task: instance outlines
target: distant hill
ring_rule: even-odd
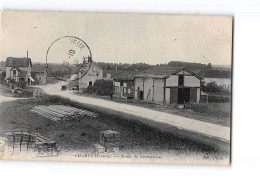
[[[212,69],[214,70],[218,70],[231,71],[231,65],[212,65]]]

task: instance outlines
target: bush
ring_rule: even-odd
[[[230,103],[230,101],[231,101],[229,97],[219,96],[211,95],[209,96],[208,97],[208,102],[211,103]]]
[[[93,86],[87,86],[89,87],[82,90],[82,91],[86,93],[93,94],[93,93],[99,95],[105,96],[109,96],[111,95],[111,91],[113,91],[113,81],[111,80],[98,79],[100,80],[96,80]]]
[[[23,89],[25,89],[27,84],[25,81],[18,81],[20,82],[15,82],[14,84],[19,87]]]
[[[215,92],[213,93],[220,92],[225,92],[230,93],[229,90],[228,90],[224,88],[223,87],[223,86],[217,84],[215,81],[213,82],[206,83],[202,81],[201,84],[201,90],[205,92]]]
[[[22,90],[22,96],[25,97],[33,97],[33,92],[28,90]]]

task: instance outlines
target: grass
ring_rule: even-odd
[[[120,132],[121,140],[121,151],[133,153],[146,153],[160,151],[167,153],[173,153],[176,155],[187,154],[197,155],[201,156],[210,154],[216,156],[228,156],[230,151],[205,144],[200,141],[193,140],[186,137],[175,135],[168,131],[164,131],[159,128],[148,126],[147,124],[136,121],[131,116],[125,117],[116,113],[109,112],[95,108],[86,105],[82,105],[74,101],[56,96],[46,96],[41,99],[32,99],[20,100],[2,103],[0,105],[0,135],[3,136],[5,132],[18,129],[25,129],[34,132],[38,132],[45,136],[50,138],[58,143],[63,151],[86,151],[93,152],[93,144],[98,143],[99,139],[99,133],[104,130],[114,130]],[[84,119],[79,122],[71,121],[66,121],[59,123],[47,119],[30,112],[30,109],[37,105],[43,105],[57,104],[68,105],[85,109],[98,113],[98,118],[93,119],[89,118]]]

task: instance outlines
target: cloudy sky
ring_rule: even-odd
[[[58,12],[37,12],[15,11],[6,11],[1,13],[1,52],[0,61],[4,60],[8,57],[25,57],[27,49],[29,52],[29,57],[35,62],[45,62],[45,58],[47,50],[51,43],[60,37],[65,36],[75,36],[85,41],[91,49],[94,62],[95,61],[125,63],[133,63],[142,62],[151,64],[162,63],[166,63],[172,60],[203,63],[222,64],[228,65],[231,64],[232,34],[232,18],[225,16],[204,16],[172,15],[146,14],[103,13],[80,13]],[[52,62],[60,62],[54,60]]]

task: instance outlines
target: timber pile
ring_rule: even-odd
[[[59,151],[57,144],[53,141],[37,133],[19,132],[9,132],[5,134],[5,155],[14,156],[20,155],[32,157],[55,156],[58,155]]]
[[[35,106],[31,111],[36,113],[39,115],[54,121],[75,120],[80,119],[86,117],[96,118],[97,116],[97,114],[89,111],[69,106],[61,105],[51,105],[47,106],[41,105],[39,106]]]
[[[105,152],[110,153],[119,152],[120,142],[120,136],[119,132],[114,131],[110,130],[105,130],[107,131],[102,131],[100,134],[100,143],[94,145],[97,154],[98,153],[103,153]]]

